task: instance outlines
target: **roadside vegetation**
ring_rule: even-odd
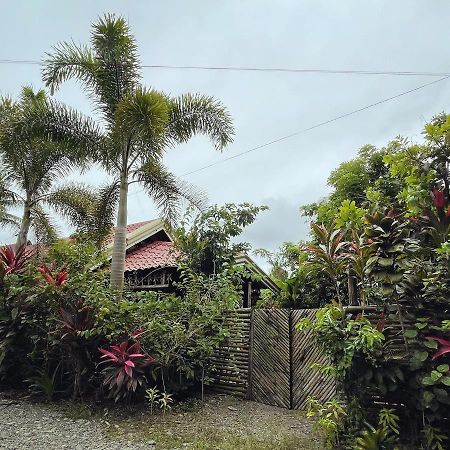
[[[22,389],[46,401],[83,400],[126,408],[145,405],[145,424],[135,417],[110,430],[111,436],[126,428],[132,438],[146,439],[145,425],[154,414],[157,427],[148,433],[168,448],[184,444],[193,430],[177,427],[180,401],[193,396],[202,398],[211,368],[210,357],[230,335],[224,320],[225,312],[240,306],[242,282],[256,276],[235,262],[239,253],[251,251],[249,245],[235,240],[267,207],[247,204],[206,207],[204,196],[177,178],[162,163],[166,151],[198,134],[206,135],[220,152],[232,141],[234,131],[230,114],[218,100],[197,93],[176,97],[142,86],[136,42],[124,19],[107,15],[93,25],[89,47],[65,41],[53,48],[44,61],[43,80],[50,93],[25,87],[18,101],[3,97],[0,103],[0,226],[12,228],[16,244],[0,247],[0,382],[3,389]],[[400,137],[380,149],[365,145],[354,159],[343,163],[328,176],[333,193],[301,208],[301,214],[311,221],[311,236],[303,242],[283,242],[279,252],[256,251],[267,259],[280,292],[263,291],[258,308],[317,308],[315,320],[301,320],[298,333],[310,332],[330,363],[315,367],[323,376],[335,378],[338,396],[323,404],[310,397],[307,413],[330,449],[447,449],[449,444],[450,388],[450,116],[439,114],[425,126],[420,144]],[[180,252],[178,280],[173,293],[128,291],[124,283],[128,187],[139,183],[159,208]],[[191,448],[290,449],[315,447],[297,433],[270,436],[272,431],[240,435],[215,423],[195,428],[196,440]],[[52,99],[51,95],[65,80],[77,79],[101,118],[98,122]],[[99,188],[80,184],[64,184],[65,176],[75,170],[82,171],[94,163],[112,177],[112,182]],[[61,239],[51,217],[58,214],[77,230],[69,239]],[[112,233],[114,241],[111,262],[101,246]],[[189,409],[189,422],[200,420],[203,407]],[[182,200],[190,205],[182,218]]]

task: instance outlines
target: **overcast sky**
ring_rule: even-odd
[[[76,42],[88,43],[90,25],[98,16],[111,12],[127,17],[138,43],[143,64],[265,67],[450,72],[447,53],[450,40],[450,2],[409,0],[364,1],[236,0],[217,1],[208,0],[58,1],[0,0],[2,15],[0,59],[38,60],[58,42],[72,39]],[[362,145],[369,143],[380,147],[399,134],[419,139],[423,125],[433,114],[449,109],[450,81],[446,80],[397,99],[186,177],[189,181],[208,193],[210,203],[245,202],[269,205],[270,211],[263,213],[244,235],[256,247],[275,249],[285,240],[297,241],[307,236],[307,225],[299,214],[299,206],[318,199],[327,193],[326,180],[331,170],[343,161],[353,158]],[[432,78],[421,76],[377,76],[248,72],[222,72],[145,68],[143,74],[143,84],[174,95],[186,92],[198,92],[214,96],[227,106],[234,120],[237,137],[223,154],[216,154],[206,139],[198,137],[168,153],[165,162],[178,176],[222,159],[429,82]],[[0,64],[0,92],[16,98],[23,84],[43,87],[38,65]],[[133,185],[129,200],[129,223],[154,218],[157,214],[150,200]],[[70,82],[57,93],[57,98],[87,114],[92,114],[91,105],[78,85]],[[85,175],[85,181],[98,184],[105,180],[100,171]],[[11,240],[7,233],[0,231],[0,242]]]

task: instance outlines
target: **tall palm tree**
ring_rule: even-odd
[[[216,149],[220,150],[231,141],[234,132],[231,119],[227,111],[219,102],[208,96],[187,94],[174,98],[141,85],[141,65],[138,58],[136,41],[123,18],[107,15],[93,25],[91,36],[91,48],[71,42],[60,43],[44,61],[43,80],[53,93],[65,80],[73,78],[78,80],[102,117],[106,137],[104,146],[95,156],[109,174],[114,176],[119,188],[119,200],[112,258],[111,285],[120,295],[123,290],[126,246],[127,200],[129,184],[137,182],[141,184],[169,221],[175,221],[179,212],[179,199],[185,199],[198,206],[203,205],[203,199],[187,185],[181,182],[163,166],[162,157],[165,151],[179,143],[185,142],[197,133],[209,136]]]
[[[48,99],[43,89],[35,92],[29,87],[23,87],[19,102],[14,102],[7,98],[1,99],[0,104],[0,169],[1,173],[0,188],[0,210],[3,204],[2,223],[17,224],[19,229],[15,246],[20,247],[27,243],[30,227],[34,228],[35,235],[47,241],[55,236],[55,229],[44,207],[48,204],[57,182],[62,180],[75,165],[82,163],[84,155],[90,151],[101,142],[101,134],[93,122],[60,103]],[[9,207],[23,207],[22,217],[18,218],[8,213]]]

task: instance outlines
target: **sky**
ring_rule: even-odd
[[[443,0],[428,2],[417,0],[347,0],[343,1],[299,0],[238,0],[216,1],[206,0],[60,1],[0,0],[2,16],[0,60],[40,60],[57,42],[72,40],[78,43],[88,43],[91,24],[104,13],[114,13],[127,19],[136,38],[142,63],[150,65],[226,66],[313,69],[448,72],[450,68],[446,52],[450,38],[450,2]],[[245,202],[269,206],[244,233],[243,237],[255,248],[277,249],[283,241],[298,241],[307,237],[309,224],[300,215],[298,207],[326,196],[329,191],[326,181],[330,172],[342,162],[354,158],[364,144],[383,146],[399,134],[419,141],[423,126],[434,114],[444,111],[450,112],[450,80],[445,80],[412,93],[187,176],[182,177],[207,193],[210,204],[239,203]],[[436,79],[423,76],[405,76],[190,70],[143,68],[143,84],[172,95],[195,92],[214,96],[227,107],[233,119],[236,132],[234,141],[222,154],[215,152],[207,138],[199,137],[168,152],[165,158],[166,165],[179,176],[199,168],[417,87]],[[40,65],[22,64],[0,64],[0,94],[17,97],[23,84],[42,88]],[[129,195],[129,223],[150,219],[158,215],[150,199],[134,184]],[[86,114],[93,115],[92,106],[78,84],[70,81],[55,94],[56,98]],[[81,176],[74,174],[71,179],[97,185],[106,182],[106,176],[98,169]],[[12,241],[12,234],[0,229],[0,242]],[[63,233],[69,230],[61,223]]]

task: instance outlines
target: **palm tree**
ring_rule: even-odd
[[[131,183],[140,183],[157,204],[168,221],[173,222],[178,218],[180,200],[185,199],[200,207],[203,203],[203,198],[187,185],[181,182],[163,166],[162,157],[166,150],[189,139],[195,134],[205,134],[211,139],[216,149],[221,150],[231,141],[234,132],[230,116],[220,103],[208,96],[187,94],[174,98],[141,85],[141,65],[138,58],[136,42],[123,18],[107,15],[94,24],[91,35],[91,48],[71,42],[60,43],[44,61],[43,80],[53,93],[65,80],[73,78],[78,80],[102,117],[105,134],[105,144],[94,157],[109,174],[113,175],[119,189],[119,199],[112,257],[111,285],[120,295],[123,290],[126,243],[127,205],[128,188]]]
[[[47,241],[56,237],[55,228],[44,206],[49,203],[56,183],[64,178],[73,167],[83,161],[83,155],[90,151],[101,142],[101,134],[93,122],[60,103],[49,100],[43,90],[35,92],[29,87],[24,87],[18,103],[5,98],[0,101],[0,168],[1,172],[0,187],[0,220],[3,224],[18,225],[18,232],[16,246],[21,247],[27,243],[29,230],[33,228],[38,239]],[[9,208],[23,207],[22,217],[17,218],[8,212]]]
[[[70,223],[76,227],[76,231],[88,236],[90,240],[96,245],[101,247],[107,237],[109,237],[114,224],[114,220],[117,210],[119,192],[117,183],[112,183],[96,189],[91,186],[80,184],[70,184],[63,186],[51,195],[48,200],[52,207],[60,214],[68,219]]]

